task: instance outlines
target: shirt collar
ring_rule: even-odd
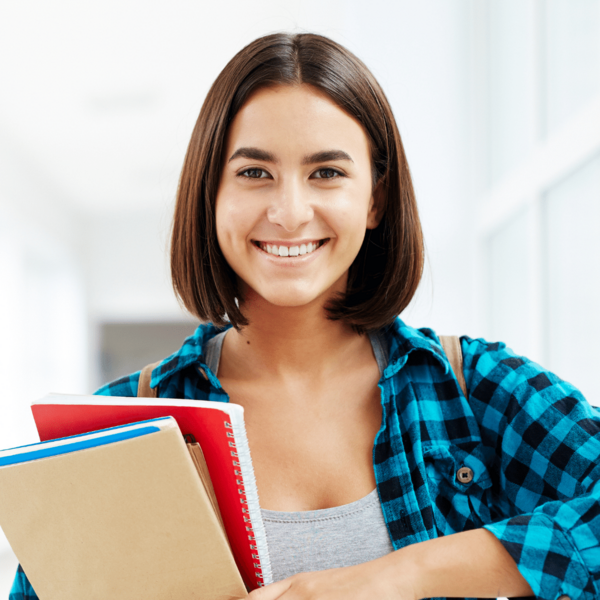
[[[427,328],[417,329],[409,327],[398,316],[393,323],[382,329],[383,337],[387,342],[389,361],[382,378],[387,379],[395,375],[406,363],[411,352],[418,351],[424,351],[430,353],[440,362],[445,374],[449,372],[450,365],[437,336],[432,330]],[[216,375],[209,370],[203,356],[203,350],[207,341],[222,331],[229,329],[231,324],[222,329],[208,323],[199,325],[194,334],[187,338],[180,349],[165,359],[152,371],[151,386],[153,388],[172,375],[194,363],[204,369],[210,382],[217,388],[221,387]]]
[[[450,364],[434,331],[428,328],[415,329],[405,324],[398,316],[391,325],[384,329],[389,345],[389,362],[383,376],[386,380],[396,374],[406,363],[410,354],[415,351],[426,351],[435,357],[444,369],[444,375],[451,370]]]

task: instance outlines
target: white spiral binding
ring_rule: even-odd
[[[260,507],[256,483],[244,421],[235,413],[230,413],[230,420],[236,442],[235,452],[231,452],[233,465],[241,471],[242,481],[236,480],[239,486],[243,481],[243,488],[238,489],[239,495],[245,495],[245,500],[240,497],[240,502],[247,507],[241,510],[248,514],[250,523],[252,527],[248,534],[249,546],[252,551],[252,558],[259,561],[253,564],[255,568],[260,569],[261,573],[255,573],[256,577],[262,580],[262,585],[267,585],[273,581],[272,572],[265,530]],[[245,516],[244,521],[248,522]],[[229,425],[226,421],[225,426]]]

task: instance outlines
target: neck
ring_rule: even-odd
[[[280,307],[269,303],[251,292],[247,296],[242,309],[250,324],[240,331],[232,330],[227,336],[225,341],[226,349],[242,372],[246,373],[255,371],[274,377],[284,377],[305,374],[310,371],[312,377],[320,375],[325,376],[350,357],[367,342],[366,337],[358,334],[342,321],[333,321],[327,318],[323,301],[316,301],[302,307]]]

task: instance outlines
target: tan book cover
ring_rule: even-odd
[[[230,600],[245,597],[247,593],[235,563],[219,518],[175,421],[167,417],[154,432],[129,439],[0,467],[0,523],[17,557],[41,600],[122,599],[177,599]]]

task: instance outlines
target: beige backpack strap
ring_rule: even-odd
[[[468,398],[466,383],[463,370],[463,359],[459,336],[439,336],[442,346],[465,397]]]
[[[139,397],[156,398],[158,394],[158,387],[152,388],[150,386],[152,371],[160,362],[159,360],[158,362],[150,364],[144,367],[141,371],[138,384],[138,391],[137,396]]]

